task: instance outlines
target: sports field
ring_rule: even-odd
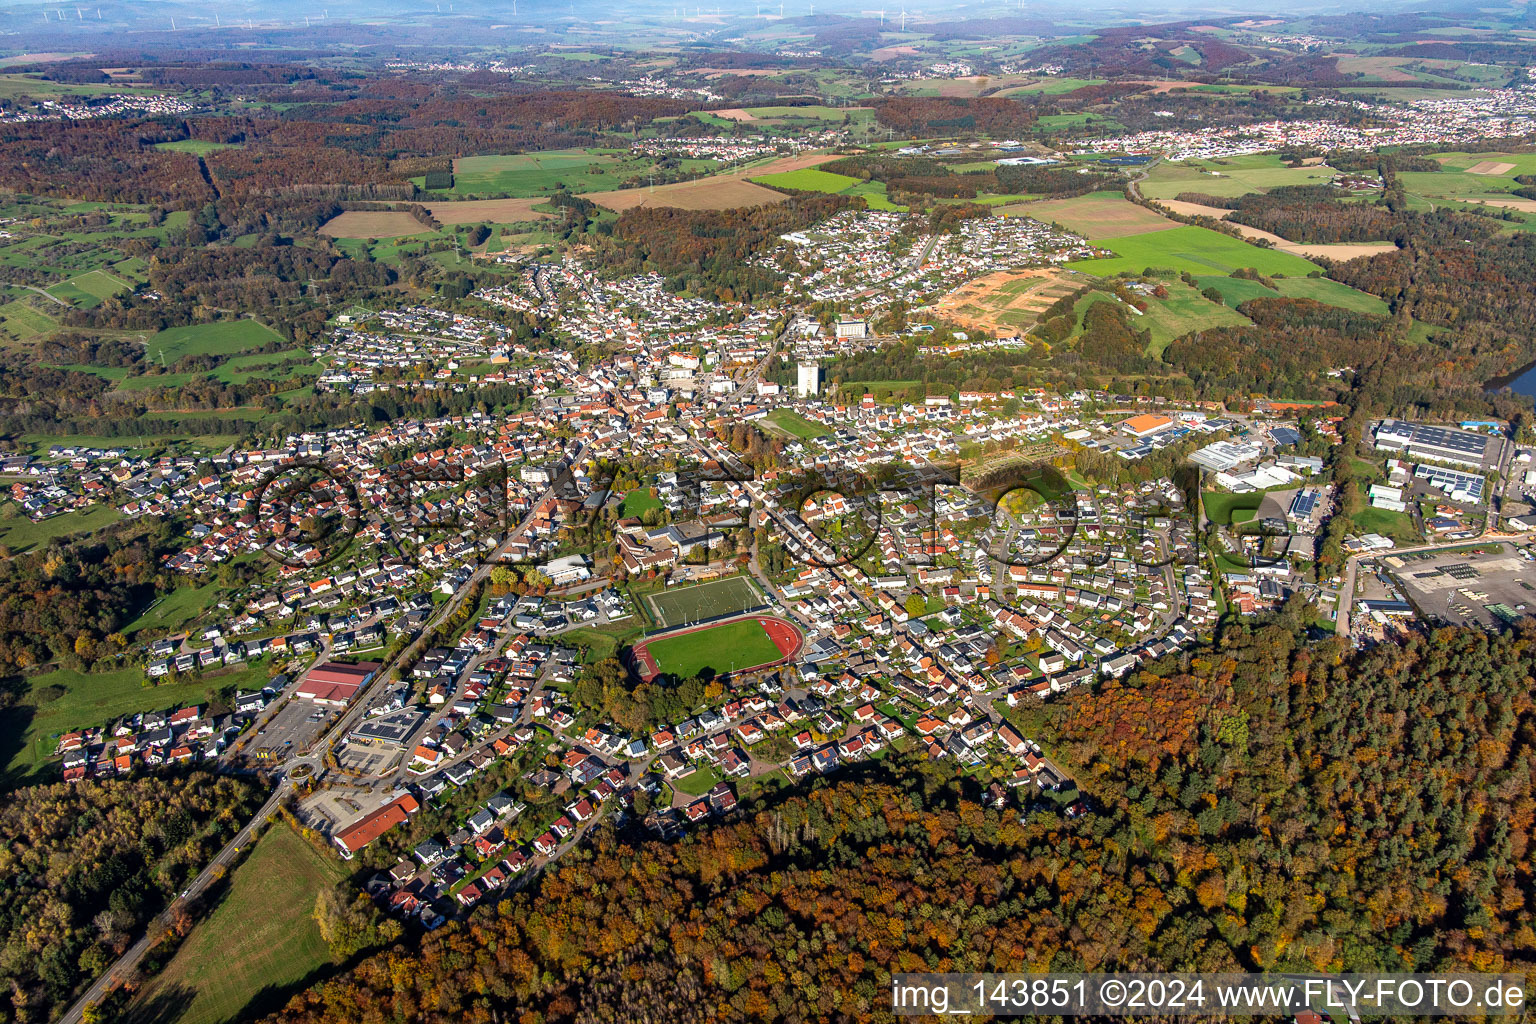
[[[1192,226],[1183,226],[1173,229],[1106,239],[1098,244],[1117,253],[1114,258],[1077,261],[1067,265],[1072,269],[1103,276],[1127,272],[1137,273],[1148,267],[1188,271],[1194,274],[1225,273],[1244,268],[1253,268],[1266,275],[1279,274],[1302,276],[1319,269],[1316,264],[1293,254],[1258,247],[1209,229]]]
[[[645,597],[652,617],[659,627],[669,628],[765,607],[764,597],[753,582],[743,575],[696,585],[675,587]]]
[[[632,650],[641,678],[648,680],[659,674],[668,674],[680,679],[696,676],[707,671],[719,674],[747,671],[776,663],[796,654],[804,637],[796,626],[776,617],[757,616],[729,621],[660,637],[637,644]]]
[[[236,869],[225,897],[205,920],[200,921],[162,973],[146,986],[129,1011],[128,1019],[182,1024],[215,1024],[277,1009],[278,1005],[251,1004],[252,999],[264,992],[267,1000],[329,962],[329,951],[313,915],[317,894],[339,883],[346,873],[338,860],[321,856],[285,823],[272,826],[257,842],[248,859]],[[148,1013],[166,996],[178,1000],[181,1012]]]
[[[262,347],[273,341],[287,343],[283,337],[258,321],[249,318],[233,321],[224,321],[173,328],[160,332],[149,339],[145,348],[147,359],[170,365],[185,355],[222,355],[238,353]]]

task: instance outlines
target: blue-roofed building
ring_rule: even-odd
[[[1289,427],[1277,427],[1270,432],[1275,444],[1279,446],[1291,446],[1300,442],[1301,436],[1297,429]]]

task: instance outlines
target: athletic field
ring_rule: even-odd
[[[648,596],[646,600],[653,619],[661,628],[671,628],[762,608],[766,603],[757,587],[745,576],[737,576],[696,585],[674,587]]]
[[[770,616],[751,616],[664,635],[636,644],[632,650],[635,667],[642,679],[648,682],[663,673],[682,680],[708,672],[718,675],[742,672],[764,667],[792,657],[799,651],[804,638],[799,629],[785,620]]]

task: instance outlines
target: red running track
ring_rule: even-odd
[[[788,661],[798,654],[804,641],[804,635],[798,627],[784,619],[773,616],[756,615],[736,617],[693,627],[657,634],[632,647],[631,655],[642,681],[649,682],[659,675],[659,668],[649,650],[649,644],[654,641],[708,630],[751,619],[761,627],[779,651],[780,656],[778,660],[735,670],[737,674],[758,670]]]

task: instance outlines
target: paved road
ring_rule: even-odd
[[[1358,566],[1362,561],[1390,556],[1395,556],[1460,547],[1487,541],[1501,542],[1513,539],[1505,536],[1491,534],[1486,531],[1477,537],[1454,541],[1443,541],[1402,548],[1396,548],[1380,551],[1363,552],[1350,556],[1347,561],[1345,573],[1339,595],[1339,606],[1336,618],[1335,634],[1346,638],[1349,634],[1350,614]]]
[[[568,473],[563,473],[533,501],[528,514],[490,555],[437,611],[424,627],[418,637],[394,658],[380,666],[372,682],[354,698],[347,710],[310,746],[312,750],[322,749],[330,739],[345,736],[367,712],[372,694],[388,684],[391,670],[412,656],[424,637],[449,616],[504,557],[528,529],[538,508],[559,489],[568,478]],[[582,444],[569,462],[572,467],[581,463],[588,447]],[[293,761],[299,760],[297,753]]]
[[[95,1004],[119,981],[131,974],[159,936],[169,924],[171,911],[181,902],[198,897],[212,885],[221,869],[228,870],[241,850],[252,840],[254,832],[269,820],[288,792],[286,782],[280,784],[252,819],[212,860],[184,891],[174,899],[168,908],[149,923],[143,936],[118,959],[86,992],[75,1004],[58,1019],[58,1024],[81,1024],[86,1008]]]

